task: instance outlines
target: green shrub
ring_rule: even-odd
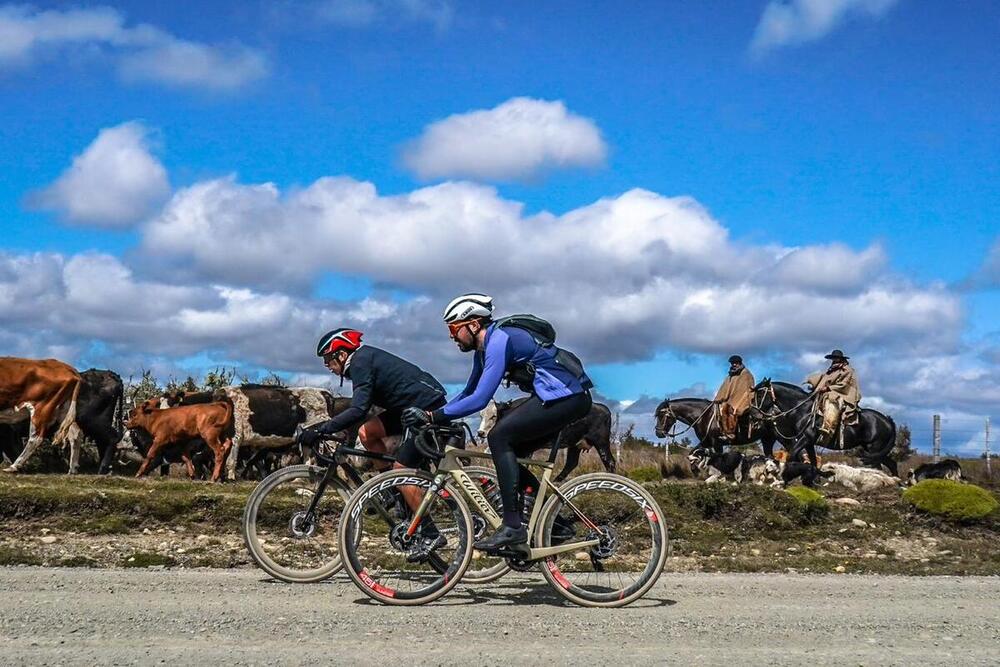
[[[662,478],[660,470],[657,466],[640,466],[632,469],[627,472],[627,476],[634,481],[642,483],[658,481]]]
[[[927,479],[909,488],[903,494],[904,500],[920,510],[958,522],[971,522],[982,518],[997,510],[1000,505],[995,497],[986,490],[975,485],[940,479]]]
[[[829,508],[823,495],[813,489],[803,486],[796,486],[785,489],[785,493],[794,498],[801,514],[801,518],[808,522],[816,521],[826,516]]]

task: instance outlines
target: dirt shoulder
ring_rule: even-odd
[[[656,482],[648,485],[668,517],[672,549],[667,571],[740,572],[803,572],[938,575],[1000,575],[1000,517],[992,516],[972,525],[953,524],[919,513],[903,502],[895,489],[872,495],[852,495],[834,486],[823,488],[827,507],[820,513],[804,508],[784,492],[761,487],[712,485],[690,482]],[[93,567],[250,567],[238,530],[245,500],[255,483],[215,484],[170,478],[137,480],[117,477],[46,475],[5,476],[0,476],[0,564]]]

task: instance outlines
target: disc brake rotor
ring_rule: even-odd
[[[292,516],[289,524],[290,530],[294,537],[299,538],[306,538],[311,537],[315,534],[316,528],[315,518],[307,518],[307,512],[301,511],[296,513]]]
[[[398,551],[407,551],[414,537],[405,535],[408,529],[408,522],[399,522],[390,530],[389,537],[390,544]],[[413,536],[419,535],[419,527],[417,533]]]
[[[617,533],[611,526],[601,526],[598,532],[591,532],[586,539],[598,539],[599,543],[589,549],[589,553],[596,559],[604,559],[613,556],[618,547],[618,538]]]

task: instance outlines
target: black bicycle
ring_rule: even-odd
[[[314,453],[317,465],[295,465],[279,469],[261,481],[249,496],[243,516],[242,531],[247,549],[257,565],[274,578],[291,583],[314,583],[327,579],[342,568],[337,529],[347,498],[366,481],[356,466],[357,459],[394,463],[394,457],[348,446],[341,440],[331,436],[327,445]],[[378,501],[368,505],[368,511],[379,516],[387,531],[386,537],[397,550],[406,551],[413,540],[422,537],[419,531],[408,533],[412,512],[397,489],[388,489],[378,495]],[[499,508],[501,504],[495,471],[484,466],[465,469],[485,496]],[[467,583],[485,583],[505,574],[508,569],[504,560],[490,559],[464,573]],[[449,565],[432,554],[427,565],[443,573]],[[479,537],[488,529],[483,521],[473,528]],[[327,448],[335,442],[332,452]]]

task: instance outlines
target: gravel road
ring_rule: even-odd
[[[841,575],[711,574],[665,574],[648,597],[622,610],[592,610],[565,605],[537,576],[512,574],[493,585],[479,588],[461,587],[439,602],[423,608],[393,608],[373,605],[342,576],[324,584],[295,586],[271,582],[255,571],[45,569],[0,567],[0,661],[6,665],[180,664],[249,665],[354,663],[399,664],[560,664],[590,660],[597,664],[619,663],[756,664],[997,664],[1000,654],[1000,578],[919,578]]]

